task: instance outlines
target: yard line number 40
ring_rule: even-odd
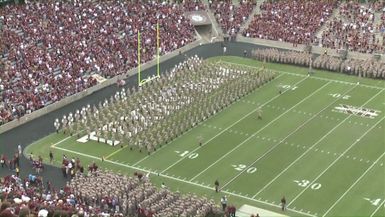
[[[174,151],[179,154],[180,157],[186,157],[190,159],[194,159],[198,157],[199,155],[199,154],[194,152],[190,153],[189,151],[182,151],[184,152],[178,151]]]

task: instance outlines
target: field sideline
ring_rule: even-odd
[[[385,172],[384,167],[385,153],[384,138],[385,116],[385,82],[315,70],[315,75],[307,76],[307,68],[278,64],[266,63],[265,67],[278,72],[277,78],[246,96],[171,142],[150,155],[95,142],[78,143],[75,137],[55,133],[33,143],[24,150],[25,156],[32,152],[34,156],[42,155],[45,162],[49,162],[48,155],[50,148],[54,153],[56,166],[60,166],[62,154],[81,158],[83,164],[87,165],[94,161],[103,168],[130,175],[139,170],[151,174],[150,179],[159,186],[162,181],[173,190],[196,193],[217,200],[224,194],[229,194],[229,203],[238,206],[247,204],[280,213],[279,202],[282,196],[286,196],[288,203],[288,210],[283,214],[291,216],[385,216]],[[207,61],[218,61],[251,67],[262,67],[262,62],[242,58],[225,56],[212,58]],[[214,182],[217,178],[223,192],[214,193]],[[256,111],[259,106],[263,109],[262,120],[258,120]],[[203,135],[203,145],[198,147],[197,136]],[[278,94],[278,85],[285,90],[282,94]],[[108,158],[101,163],[102,156]]]

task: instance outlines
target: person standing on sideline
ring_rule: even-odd
[[[223,48],[223,54],[226,54],[227,48],[225,45]]]
[[[16,175],[18,178],[20,174],[20,170],[18,166],[17,166],[15,170],[16,171]]]
[[[286,209],[286,200],[284,195],[281,200],[281,207],[282,211],[285,211]]]
[[[51,165],[53,162],[53,157],[54,159],[53,154],[52,150],[51,149],[49,153],[49,156]]]
[[[198,139],[199,146],[202,146],[203,140],[203,138],[200,134],[197,139]]]
[[[221,202],[222,208],[224,212],[226,211],[227,203],[227,196],[226,195],[221,198]]]
[[[20,156],[22,153],[22,147],[19,143],[18,148],[18,152]]]
[[[261,120],[262,118],[262,111],[261,107],[258,107],[257,110],[258,119]]]
[[[219,190],[219,183],[217,179],[214,184],[215,186],[215,190],[218,194]]]

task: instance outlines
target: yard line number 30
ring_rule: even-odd
[[[312,183],[308,180],[294,180],[294,182],[298,184],[298,186],[306,188],[307,187],[310,185],[310,188],[313,190],[318,190],[323,186],[319,183],[315,183],[311,184]]]

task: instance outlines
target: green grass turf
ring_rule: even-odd
[[[76,142],[76,138],[60,134],[52,134],[26,147],[25,154],[33,152],[34,156],[41,155],[47,163],[49,148],[55,153],[55,165],[60,166],[61,155],[79,156],[85,165],[95,161],[103,168],[130,175],[139,170],[151,173],[151,180],[158,185],[164,181],[171,189],[186,193],[191,192],[218,200],[224,194],[229,194],[229,203],[239,206],[247,204],[280,213],[279,204],[280,198],[284,195],[288,201],[288,210],[284,214],[294,216],[385,216],[385,177],[384,162],[385,148],[384,144],[385,82],[316,70],[314,75],[307,77],[307,68],[280,64],[266,63],[265,67],[278,71],[278,77],[210,118],[150,155],[95,142],[81,143]],[[342,104],[379,110],[379,115],[373,119],[334,112],[334,108]],[[220,61],[260,68],[263,63],[248,59],[227,56],[213,58],[208,61]],[[221,193],[214,193],[213,184],[217,178],[223,188]],[[277,85],[288,85],[289,89],[279,95]],[[203,135],[204,143],[202,147],[198,147],[197,136]],[[262,105],[262,120],[258,120],[256,109]],[[346,99],[342,97],[335,98],[330,94],[338,94],[351,96]],[[101,156],[107,157],[106,162],[101,162]]]

